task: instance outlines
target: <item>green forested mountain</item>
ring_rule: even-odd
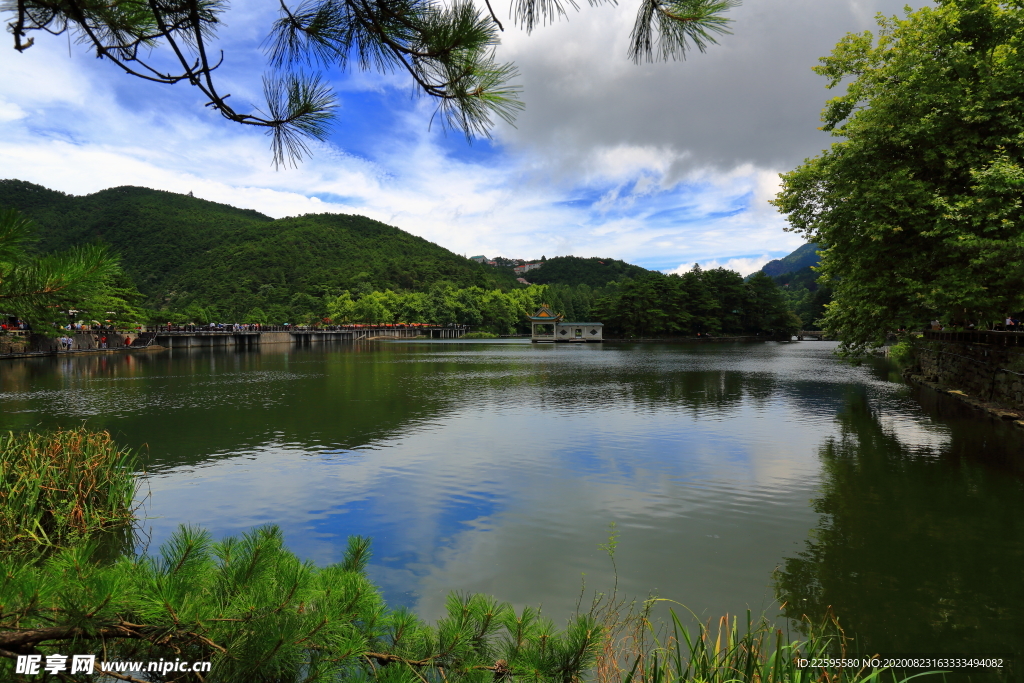
[[[616,259],[604,258],[587,258],[571,256],[548,258],[540,268],[528,272],[525,277],[532,283],[539,284],[586,285],[590,287],[602,287],[611,282],[648,275],[651,271]]]
[[[19,180],[0,180],[0,207],[17,207],[40,224],[38,251],[49,251],[83,243],[102,242],[120,255],[125,272],[134,280],[149,306],[159,310],[183,310],[191,306],[214,307],[224,319],[235,319],[256,308],[286,316],[298,299],[350,291],[397,290],[423,290],[442,280],[461,287],[509,288],[517,285],[510,271],[477,264],[432,243],[391,226],[358,215],[322,214],[276,220],[252,210],[240,209],[184,195],[136,187],[113,188],[85,196],[72,196]]]
[[[15,207],[37,221],[40,227],[35,249],[43,253],[97,241],[121,256],[126,275],[136,283],[152,314],[115,312],[114,318],[212,322],[418,322],[465,324],[500,333],[529,330],[524,318],[544,300],[573,321],[603,320],[610,335],[629,338],[669,335],[776,333],[800,327],[789,309],[818,303],[806,298],[807,284],[787,293],[762,273],[747,280],[724,268],[669,276],[614,259],[555,257],[527,275],[536,284],[526,287],[515,282],[512,269],[479,264],[399,229],[361,216],[326,214],[280,219],[188,196],[134,187],[114,188],[83,197],[71,196],[22,181],[4,180],[0,182],[0,207]],[[130,281],[117,284],[125,301],[133,301]],[[102,304],[103,312],[126,307]]]
[[[780,259],[776,259],[769,262],[762,268],[762,272],[771,277],[775,277],[817,265],[820,260],[818,253],[818,244],[809,243],[803,245],[790,254]]]

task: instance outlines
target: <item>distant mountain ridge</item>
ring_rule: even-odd
[[[226,320],[237,317],[254,308],[287,308],[294,298],[348,290],[356,291],[394,289],[423,290],[442,280],[461,287],[509,288],[518,286],[510,269],[480,265],[420,237],[360,215],[316,214],[281,219],[185,195],[137,187],[118,187],[83,196],[70,195],[20,180],[0,180],[0,207],[16,207],[40,225],[36,249],[44,252],[97,241],[105,243],[121,256],[123,267],[153,308],[181,310],[191,304],[207,306],[215,303]]]
[[[770,276],[775,277],[811,266],[815,266],[819,264],[818,245],[809,242],[783,258],[770,261],[760,271]]]

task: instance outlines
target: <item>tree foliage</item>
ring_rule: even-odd
[[[336,109],[335,95],[319,74],[324,71],[345,70],[353,63],[362,70],[406,73],[419,92],[435,98],[441,124],[471,135],[488,135],[495,117],[511,122],[521,108],[514,64],[497,62],[495,52],[502,26],[488,0],[484,9],[470,0],[304,0],[291,8],[284,2],[264,44],[269,69],[263,80],[265,105],[248,111],[236,109],[218,83],[216,72],[226,57],[214,47],[228,2],[221,0],[4,0],[0,10],[12,16],[8,26],[20,53],[34,45],[33,32],[72,35],[98,57],[110,61],[131,76],[162,84],[187,83],[200,91],[212,108],[231,121],[266,129],[271,136],[274,165],[294,164],[308,154],[307,140],[325,140]],[[641,0],[628,54],[635,61],[680,58],[693,48],[704,51],[729,29],[724,13],[737,4],[737,0]],[[511,11],[515,21],[529,31],[566,13],[566,4],[560,0],[513,0]],[[166,55],[173,67],[158,59]]]
[[[526,278],[534,284],[554,284],[573,285],[586,284],[592,287],[602,287],[613,281],[621,281],[627,278],[635,278],[651,273],[646,269],[617,259],[592,257],[560,256],[545,260],[541,267],[526,273]]]
[[[786,300],[789,308],[800,318],[803,330],[820,330],[820,321],[825,314],[827,305],[832,301],[832,288],[819,282],[819,273],[808,266],[801,269],[779,275],[772,278],[778,286]]]
[[[515,678],[562,683],[576,682],[595,659],[603,631],[591,615],[575,616],[562,631],[532,607],[515,613],[510,606],[483,595],[449,595],[446,616],[430,627],[407,609],[389,609],[364,572],[370,555],[368,538],[351,537],[342,563],[320,568],[286,550],[279,528],[265,527],[215,544],[208,533],[184,526],[153,556],[124,556],[107,563],[96,562],[93,546],[78,544],[59,551],[36,565],[13,556],[0,559],[0,658],[0,671],[8,682],[33,679],[14,673],[13,659],[19,654],[98,654],[97,669],[103,661],[207,661],[213,664],[208,674],[166,673],[150,680],[299,683],[353,680],[412,683],[428,679],[467,683]],[[96,670],[67,676],[64,680],[93,681]],[[118,674],[120,680],[142,680],[129,674]]]
[[[483,328],[494,333],[505,334],[528,330],[526,316],[533,313],[544,300],[547,287],[534,286],[506,291],[476,287],[459,288],[448,282],[435,283],[427,292],[372,291],[362,294],[346,290],[337,296],[324,298],[322,315],[333,324],[363,323],[375,324],[388,323],[425,323],[443,325],[466,325]]]
[[[705,270],[696,265],[692,270],[682,275],[653,273],[643,277],[624,281],[608,288],[594,304],[594,313],[598,320],[605,323],[609,336],[644,337],[667,335],[685,335],[760,334],[787,336],[800,328],[800,320],[790,310],[782,294],[771,278],[759,273],[746,282],[738,273],[721,268]]]
[[[822,115],[825,130],[844,139],[783,177],[783,189],[773,202],[788,216],[792,229],[823,246],[821,266],[824,282],[836,290],[823,323],[842,339],[845,352],[856,353],[883,342],[889,332],[918,327],[936,316],[953,325],[982,324],[1024,308],[1024,289],[1020,288],[1024,243],[1022,200],[1024,137],[1024,9],[1017,4],[986,0],[946,0],[933,7],[908,12],[905,19],[879,17],[879,33],[848,34],[814,71],[828,78],[830,88],[845,86],[845,93],[829,101]]]

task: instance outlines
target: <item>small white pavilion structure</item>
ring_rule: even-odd
[[[598,322],[565,322],[561,314],[555,314],[547,304],[542,304],[540,309],[532,316],[528,316],[532,327],[531,342],[536,343],[560,343],[603,342],[603,324]]]

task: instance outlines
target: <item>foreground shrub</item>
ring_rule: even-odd
[[[134,474],[139,468],[137,458],[130,450],[118,448],[108,433],[81,429],[41,433],[8,434],[0,437],[0,551],[31,547],[63,545],[103,530],[129,528],[134,520],[133,503],[138,485]]]

